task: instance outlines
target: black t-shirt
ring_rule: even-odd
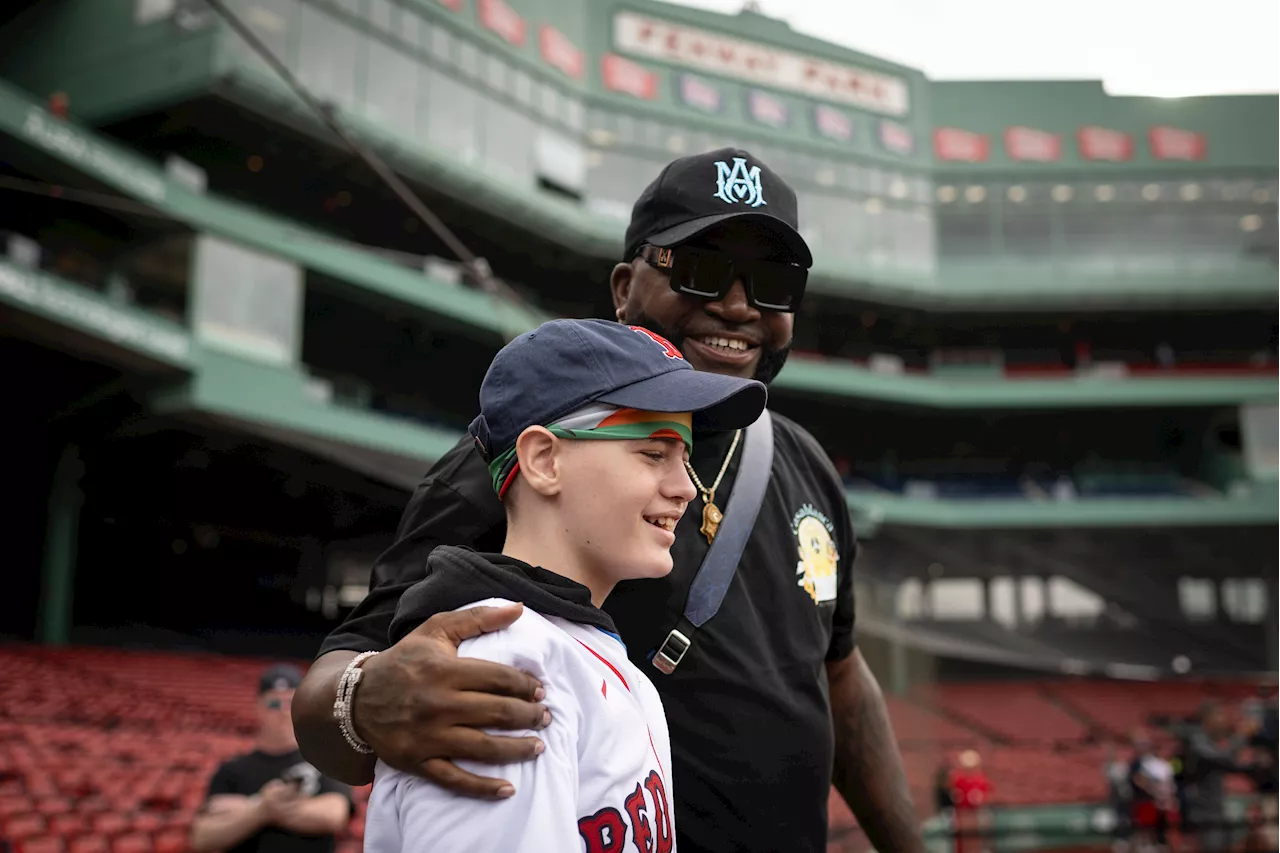
[[[302,794],[312,796],[327,793],[341,793],[348,801],[349,809],[352,805],[350,786],[324,776],[301,756],[300,751],[295,750],[281,755],[272,755],[259,750],[233,758],[221,765],[211,779],[207,795],[227,794],[256,795],[269,780],[280,778],[289,781],[297,780]],[[334,835],[312,836],[301,836],[275,828],[266,828],[235,847],[229,849],[226,853],[331,853],[336,848]]]
[[[703,502],[696,498],[676,529],[673,572],[664,579],[621,582],[605,602],[635,664],[650,675],[663,700],[671,734],[678,846],[686,851],[824,851],[834,743],[824,663],[852,653],[854,610],[852,570],[857,548],[840,479],[817,441],[794,422],[775,414],[773,473],[755,527],[718,614],[703,625],[674,675],[663,675],[648,658],[680,617],[693,579],[709,547],[700,531]],[[502,550],[506,515],[494,493],[487,468],[469,439],[464,439],[435,465],[413,494],[393,544],[374,567],[370,594],[324,642],[321,651],[386,649],[387,630],[400,594],[424,576],[427,555],[439,544],[466,545],[482,551]],[[731,434],[696,435],[692,462],[703,484],[712,484],[730,446]],[[743,452],[740,445],[715,496],[718,507],[725,509]]]

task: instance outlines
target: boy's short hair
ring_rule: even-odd
[[[647,329],[601,320],[552,320],[516,338],[500,350],[487,371],[480,390],[480,412],[468,430],[489,467],[500,498],[513,480],[517,464],[513,453],[517,437],[530,426],[542,425],[571,438],[640,438],[667,433],[691,443],[690,430],[725,430],[746,427],[757,419],[767,403],[767,388],[758,381],[696,371],[670,342]],[[682,431],[676,422],[659,416],[663,413],[692,413],[691,424]]]

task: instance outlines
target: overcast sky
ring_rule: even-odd
[[[1056,0],[757,0],[765,14],[787,20],[795,30],[920,69],[933,79],[1101,79],[1111,94],[1173,97],[1210,94],[1273,93],[1280,91],[1280,0]],[[742,8],[743,0],[667,0],[733,15]]]

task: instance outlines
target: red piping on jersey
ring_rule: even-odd
[[[607,666],[617,677],[630,694],[630,689],[624,677],[612,663],[581,640],[575,637],[574,639],[595,657]],[[658,754],[652,737],[652,733],[646,725],[647,732],[655,759],[658,764],[659,770],[665,784],[665,770]]]
[[[630,692],[630,688],[622,674],[605,658],[579,639],[574,639],[578,642],[594,656],[608,667],[618,678],[626,689]]]

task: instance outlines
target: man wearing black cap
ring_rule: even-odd
[[[223,762],[211,779],[205,804],[192,823],[190,844],[193,851],[227,851],[231,853],[328,853],[335,848],[335,835],[345,827],[351,815],[352,803],[349,786],[325,777],[299,753],[290,716],[291,703],[303,674],[295,667],[283,664],[270,667],[260,675],[256,708],[259,722],[254,751]]]
[[[749,430],[696,436],[689,472],[699,495],[677,527],[673,571],[665,578],[621,583],[605,603],[634,663],[649,673],[662,698],[670,726],[678,848],[688,851],[825,851],[828,792],[833,781],[880,851],[924,851],[913,806],[880,690],[854,645],[852,566],[857,548],[840,479],[817,441],[791,420],[772,414],[771,462],[756,520],[711,616],[691,630],[690,609],[719,528],[732,522],[735,484],[755,481]],[[549,723],[542,686],[525,673],[456,656],[459,641],[509,625],[519,612],[497,609],[438,614],[391,646],[386,633],[400,595],[424,575],[427,555],[439,544],[500,551],[505,537],[504,515],[481,454],[468,436],[436,464],[412,496],[394,543],[373,568],[370,594],[325,642],[300,692],[293,716],[305,754],[328,773],[356,784],[370,780],[375,756],[391,766],[477,797],[510,797],[509,780],[464,773],[453,760],[500,764],[538,759],[542,747],[536,736],[502,738],[483,730],[540,730]],[[651,330],[698,370],[770,382],[785,363],[812,256],[799,233],[795,192],[745,150],[723,149],[672,161],[645,191],[634,207],[623,256],[610,281],[618,321]],[[616,849],[652,850],[651,838],[619,839]]]

